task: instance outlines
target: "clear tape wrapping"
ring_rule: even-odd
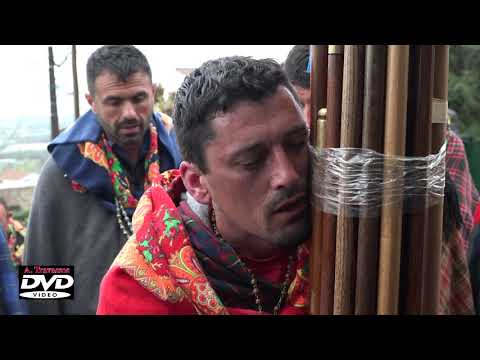
[[[447,146],[445,142],[439,153],[423,157],[412,157],[388,156],[368,149],[350,148],[328,148],[318,149],[310,148],[312,155],[312,183],[313,205],[324,212],[337,215],[342,208],[342,214],[351,217],[372,217],[380,215],[382,207],[391,206],[402,207],[404,212],[412,212],[416,209],[433,206],[443,200],[445,184],[445,159]]]

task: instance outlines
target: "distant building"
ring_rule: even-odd
[[[40,174],[34,173],[30,173],[30,174],[20,177],[22,178],[14,179],[10,178],[2,180],[0,180],[0,190],[5,189],[14,189],[30,187],[35,187],[38,181],[39,175]]]
[[[0,171],[0,184],[4,181],[16,181],[20,180],[29,174],[29,173],[20,169],[10,167]]]
[[[38,181],[39,175],[35,173],[31,173],[19,179],[6,179],[0,181],[0,197],[4,198],[7,203],[10,207],[18,207],[22,209],[29,209],[31,208],[34,189]]]
[[[9,145],[4,148],[0,153],[0,155],[8,155],[21,152],[46,152],[48,143],[46,142],[44,142],[39,143],[33,143],[15,144]]]

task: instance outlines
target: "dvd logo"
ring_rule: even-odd
[[[46,299],[50,300],[57,299],[73,299],[73,283],[74,285],[73,270],[71,275],[67,274],[49,273],[40,274],[32,272],[27,268],[21,276],[20,283],[20,289],[19,296],[23,298],[34,299]],[[40,268],[41,270],[45,268]]]

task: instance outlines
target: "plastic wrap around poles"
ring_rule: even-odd
[[[317,115],[320,109],[326,107],[327,61],[328,49],[328,45],[313,45],[310,47],[311,61],[311,72],[310,76],[311,92],[311,96],[310,143],[314,148],[317,144]],[[320,281],[321,233],[322,213],[319,207],[315,206],[315,202],[312,198],[312,233],[310,243],[309,275],[310,285],[310,314],[316,315],[320,313]]]
[[[439,308],[440,270],[441,250],[443,234],[443,200],[429,209],[429,233],[425,248],[424,272],[425,292],[423,302],[423,314],[438,314]],[[438,153],[445,140],[446,122],[446,112],[448,108],[448,91],[449,49],[448,45],[434,45],[434,80],[433,95],[434,101],[432,105],[432,134],[431,153]]]
[[[340,147],[360,147],[362,126],[363,110],[364,74],[365,54],[365,45],[346,45],[344,51],[344,70],[342,96],[342,110]],[[356,248],[358,229],[358,218],[349,217],[346,207],[341,205],[338,212],[335,260],[334,314],[345,315],[354,314],[355,290],[355,280]]]
[[[363,115],[362,147],[383,153],[385,110],[385,89],[386,73],[387,45],[366,45],[364,98]],[[365,208],[359,220],[356,274],[355,313],[359,315],[371,315],[376,314],[378,265],[378,253],[380,226],[380,217],[371,215],[372,209]]]
[[[406,156],[424,157],[430,154],[431,142],[431,101],[433,93],[433,45],[411,45],[410,50],[408,108]],[[422,194],[424,198],[415,199],[416,205],[410,207],[409,212],[405,217],[405,233],[403,240],[405,256],[402,257],[402,288],[401,293],[403,301],[400,305],[401,313],[410,314],[421,314],[424,289],[423,272],[424,250],[428,228],[428,217],[427,190]],[[423,178],[427,177],[426,169]]]
[[[379,272],[377,306],[377,314],[398,314],[398,309],[401,246],[402,224],[402,204],[392,206],[384,205],[389,203],[392,194],[387,183],[384,188],[381,221],[381,232],[379,254]],[[384,151],[385,155],[403,156],[405,152],[406,126],[409,58],[409,45],[389,45],[388,50],[385,118],[385,132]]]
[[[327,115],[325,133],[325,147],[330,148],[338,148],[340,144],[341,114],[342,108],[343,70],[344,59],[343,61],[344,45],[329,45],[328,64],[327,97]],[[337,216],[329,213],[323,213],[322,225],[321,258],[320,264],[321,268],[320,314],[327,315],[333,314],[334,281],[335,275],[335,256],[336,236]]]

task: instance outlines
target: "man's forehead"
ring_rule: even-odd
[[[270,146],[277,143],[282,143],[291,136],[301,134],[306,136],[308,134],[308,130],[304,122],[295,125],[280,129],[274,136],[267,138],[259,136],[251,136],[250,138],[243,142],[232,143],[232,146],[228,149],[227,147],[228,152],[233,154],[260,147]]]
[[[107,69],[105,69],[96,77],[95,82],[95,87],[107,87],[122,86],[128,84],[134,85],[138,85],[147,83],[151,83],[151,79],[147,73],[139,71],[132,73],[125,78],[121,77],[120,75],[113,72]]]
[[[301,111],[296,104],[293,98],[289,93],[285,92],[284,94],[279,95],[277,99],[268,99],[263,103],[246,102],[240,103],[227,113],[219,114],[213,119],[212,124],[215,135],[214,141],[223,145],[225,153],[233,153],[245,148],[251,147],[258,144],[265,144],[269,143],[282,142],[286,136],[297,131],[307,131],[305,124],[303,120]]]
[[[219,112],[214,116],[214,120],[217,120],[218,123],[224,126],[232,125],[235,126],[239,120],[246,122],[261,122],[274,114],[281,113],[293,113],[297,110],[296,103],[294,96],[289,90],[283,86],[280,86],[275,93],[258,101],[254,101],[249,99],[241,100],[236,103],[224,112]]]

